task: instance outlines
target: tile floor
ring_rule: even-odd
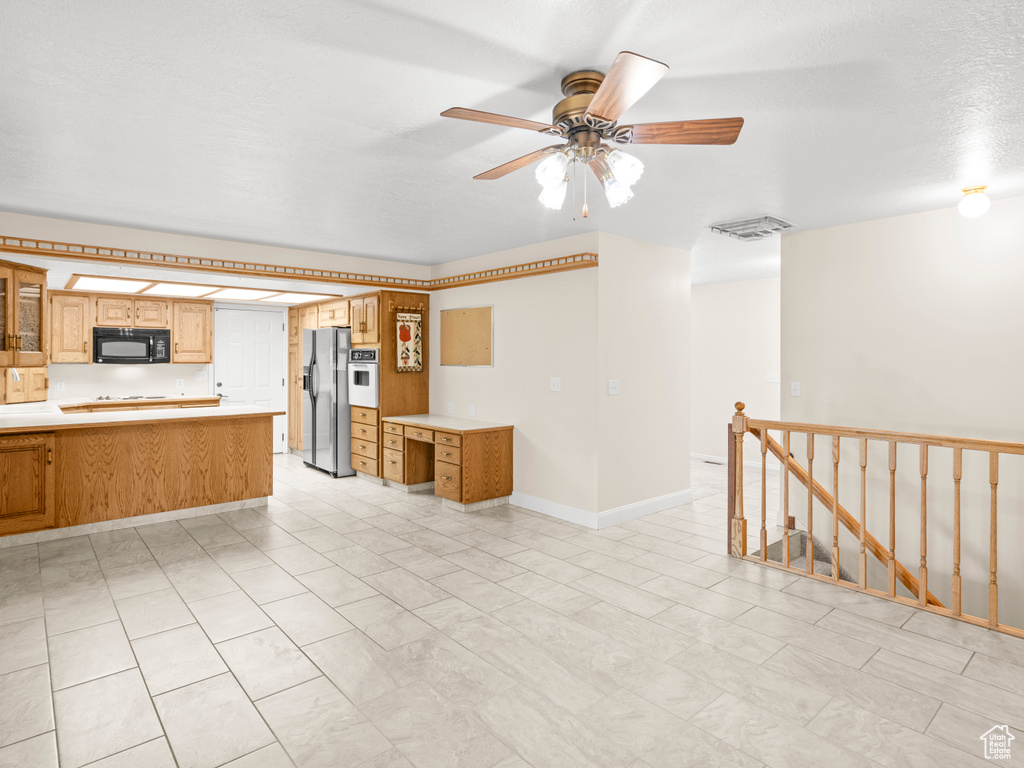
[[[278,456],[274,497],[267,507],[0,550],[0,767],[240,768],[316,767],[431,768],[679,768],[685,766],[982,766],[981,734],[998,723],[1024,730],[1024,641],[722,556],[725,522],[724,469],[694,464],[695,502],[606,530],[592,531],[510,506],[465,515],[442,508],[432,495],[407,495],[357,479],[334,480],[303,467],[295,456]],[[749,502],[756,505],[760,477],[752,477]],[[1024,732],[1017,730],[1020,759],[1024,762]]]

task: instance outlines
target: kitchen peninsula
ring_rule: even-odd
[[[3,410],[0,424],[0,535],[116,520],[136,516],[251,500],[255,505],[272,494],[273,417],[282,412],[260,407],[178,407],[107,412],[63,412],[55,403],[50,403],[21,410]]]

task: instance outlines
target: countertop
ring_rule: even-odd
[[[418,414],[414,415],[390,416],[382,417],[382,421],[386,421],[425,427],[431,429],[465,432],[482,431],[501,429],[513,429],[515,425],[509,424],[488,422],[472,419],[430,414]]]
[[[0,434],[35,432],[103,426],[116,426],[129,424],[154,423],[172,420],[221,419],[268,415],[283,415],[284,411],[264,407],[224,405],[205,407],[158,409],[150,410],[81,413],[63,413],[58,405],[84,402],[78,401],[52,401],[0,407]]]

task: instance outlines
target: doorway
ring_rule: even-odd
[[[284,411],[286,398],[285,375],[285,333],[286,311],[280,308],[258,308],[223,306],[215,306],[214,319],[214,393],[224,396],[224,405],[253,405]],[[274,416],[273,452],[278,453],[285,451],[286,416]]]

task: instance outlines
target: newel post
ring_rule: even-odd
[[[733,557],[746,557],[746,524],[743,507],[743,442],[747,427],[747,419],[743,411],[745,404],[739,401],[735,405],[737,410],[733,417],[731,426],[730,465],[730,490],[729,503],[731,514],[729,521],[730,553]]]

